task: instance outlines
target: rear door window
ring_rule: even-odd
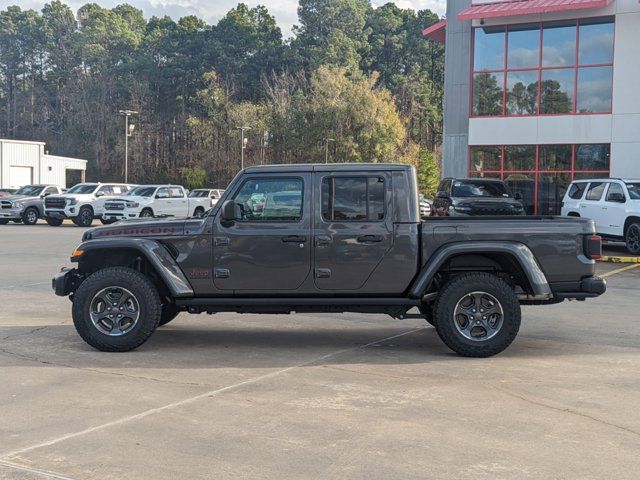
[[[598,201],[602,198],[605,188],[607,184],[606,182],[592,182],[589,187],[585,199],[591,201]]]
[[[385,190],[384,178],[377,177],[326,177],[322,183],[322,216],[325,221],[353,221],[357,222],[382,221],[385,217],[384,188]]]
[[[178,187],[171,187],[170,190],[171,198],[184,198],[184,193],[182,189]]]

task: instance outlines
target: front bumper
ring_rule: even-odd
[[[103,213],[102,218],[105,220],[121,220],[125,219],[136,218],[139,216],[139,212],[134,210],[119,210],[117,211],[107,211]]]
[[[24,209],[20,209],[16,208],[7,209],[3,208],[4,209],[0,209],[0,219],[8,219],[10,220],[15,219],[19,219],[21,218],[24,211]]]
[[[71,293],[76,290],[81,280],[77,270],[78,269],[65,267],[57,274],[52,278],[52,288],[57,296],[67,296]]]
[[[587,298],[592,298],[600,296],[606,292],[606,281],[599,277],[594,276],[584,278],[575,284],[567,285],[558,288],[554,285],[551,285],[554,297],[564,299],[572,299],[583,300]]]

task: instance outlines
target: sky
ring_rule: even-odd
[[[121,3],[127,3],[143,10],[146,17],[167,15],[175,19],[188,15],[196,15],[211,24],[216,22],[228,11],[237,4],[240,0],[63,0],[75,11],[86,3],[97,3],[107,9]],[[242,0],[251,6],[259,4],[265,5],[276,18],[285,36],[289,36],[293,25],[297,22],[297,10],[298,0]],[[394,2],[401,8],[411,8],[415,10],[430,9],[434,11],[439,15],[443,15],[446,7],[446,0],[398,0]],[[18,5],[24,9],[33,8],[39,11],[47,0],[0,0],[0,10],[10,5]],[[373,4],[377,6],[388,2],[390,0],[372,0]]]

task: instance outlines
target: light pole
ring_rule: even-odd
[[[243,126],[239,126],[241,127],[236,127],[241,133],[241,170],[245,169],[244,168],[244,152],[246,147],[246,143],[247,143],[245,138],[244,135],[245,130],[250,130],[251,128],[252,127]]]
[[[125,117],[125,150],[124,165],[125,169],[124,174],[124,182],[128,184],[128,140],[130,136],[132,136],[135,125],[129,123],[129,116],[140,113],[132,110],[119,110],[119,114]]]
[[[325,138],[325,164],[329,163],[328,162],[328,150],[329,142],[335,142],[335,139],[331,138]]]

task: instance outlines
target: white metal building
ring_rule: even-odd
[[[87,161],[86,160],[50,155],[46,154],[44,148],[46,143],[3,139],[0,139],[0,188],[15,188],[29,184],[52,184],[65,188],[73,184],[84,181]]]
[[[501,178],[524,196],[528,213],[559,213],[561,197],[572,179],[607,176],[640,177],[640,95],[637,88],[640,75],[640,0],[447,0],[447,19],[423,31],[429,39],[446,42],[443,160],[444,176],[467,176]]]

